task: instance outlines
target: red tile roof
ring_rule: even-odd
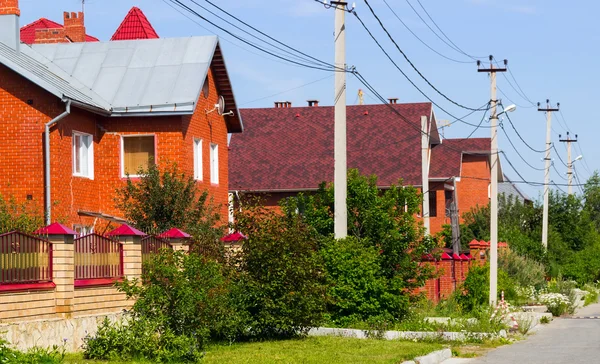
[[[33,44],[35,40],[35,34],[37,29],[55,29],[57,28],[62,29],[64,26],[49,19],[41,18],[33,22],[24,26],[20,30],[20,37],[22,42],[28,44]],[[100,40],[95,37],[86,34],[86,42],[96,42]]]
[[[333,181],[334,164],[333,151],[334,107],[306,107],[244,109],[240,110],[245,126],[244,133],[231,135],[229,165],[230,190],[247,190],[260,191],[316,189],[322,181]],[[420,116],[431,118],[432,108],[430,103],[393,104],[396,110],[407,118],[417,129],[410,126],[386,105],[356,105],[347,107],[348,168],[358,168],[362,174],[377,174],[378,185],[383,187],[398,183],[399,178],[403,178],[404,184],[421,185],[421,157]],[[437,127],[433,126],[434,132],[437,139]]]
[[[440,178],[459,177],[461,173],[462,154],[490,154],[491,138],[473,138],[469,139],[459,138],[457,139],[444,139],[441,144],[433,146],[431,153],[431,161],[429,174],[430,178]]]
[[[142,11],[136,7],[132,7],[114,34],[111,38],[111,41],[120,40],[150,39],[160,38],[159,37],[150,23]]]

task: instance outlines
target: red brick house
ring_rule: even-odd
[[[430,136],[428,150],[430,155],[429,174],[429,200],[431,233],[435,234],[442,229],[442,225],[450,223],[446,207],[456,199],[460,214],[477,205],[487,205],[489,201],[488,186],[490,182],[489,154],[490,144],[489,138],[457,139],[440,139],[434,112],[431,103],[408,103],[390,105],[411,123],[412,127],[386,105],[356,105],[347,107],[347,159],[349,168],[358,168],[362,174],[374,174],[378,176],[378,184],[383,189],[402,180],[404,185],[422,186],[421,139],[421,116],[427,117]],[[246,129],[243,134],[233,135],[230,142],[230,193],[242,192],[263,195],[268,206],[277,206],[280,199],[302,192],[315,191],[322,181],[333,181],[333,150],[334,108],[320,106],[311,100],[311,107],[293,107],[288,103],[278,103],[272,108],[241,109]]]
[[[195,177],[199,187],[207,189],[221,208],[224,222],[227,218],[228,166],[227,133],[240,133],[243,127],[218,41],[216,36],[100,42],[40,44],[28,45],[20,42],[18,0],[0,0],[0,138],[5,141],[0,147],[0,195],[14,197],[18,202],[31,201],[53,221],[60,220],[79,230],[101,229],[110,221],[122,221],[122,213],[114,208],[115,189],[123,185],[127,174],[132,175],[152,162],[162,166],[175,161],[183,171]],[[224,113],[214,106],[220,102],[225,104]]]

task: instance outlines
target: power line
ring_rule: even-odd
[[[555,165],[555,163],[551,163],[551,165],[556,172],[559,177],[564,180],[568,180],[567,178],[562,176],[562,175],[558,170]]]
[[[400,72],[411,84],[414,87],[427,99],[433,104],[443,111],[447,114],[458,120],[461,119],[446,110],[437,103],[422,91],[406,74],[396,63],[382,46],[362,20],[358,15],[356,11],[353,11],[353,13],[370,36],[373,40],[392,63]],[[475,124],[469,123],[461,120],[462,123],[473,126],[478,126]],[[480,126],[485,128],[489,128],[489,126]]]
[[[405,23],[397,14],[389,4],[387,0],[383,0],[386,5],[390,10],[392,13],[407,30],[418,40],[429,49],[433,52],[446,59],[457,63],[473,63],[473,61],[463,61],[452,58],[445,55],[439,52],[430,46],[424,41]]]
[[[203,20],[214,27],[226,33],[244,43],[260,51],[282,60],[305,67],[325,71],[338,71],[331,68],[325,68],[311,65],[296,61],[277,54],[271,51],[265,49],[247,40],[216,24],[194,10],[188,6],[184,4],[179,0],[167,0],[178,5],[192,14]]]
[[[537,153],[544,153],[548,150],[539,150],[534,148],[526,142],[519,132],[518,131],[509,116],[508,113],[506,113],[504,114],[509,122],[509,123],[521,141],[531,150]]]
[[[399,46],[376,13],[368,1],[369,0],[364,0],[371,13],[375,18],[390,40],[395,46],[397,50],[401,53],[404,58],[418,75],[435,91],[444,98],[448,101],[459,107],[469,110],[478,110],[473,108],[463,105],[453,100],[446,95],[433,85],[421,72],[407,56],[403,50]],[[354,10],[354,15],[359,19],[364,27],[364,23],[360,19]]]
[[[302,88],[307,86],[324,80],[333,77],[333,75],[328,75],[328,76],[312,81],[296,87],[292,88],[273,94],[246,102],[245,102],[239,105],[241,106],[249,104],[269,98],[283,94],[292,91]]]
[[[503,125],[501,124],[500,123],[500,128],[501,128],[510,144],[513,148],[517,154],[523,161],[523,162],[531,168],[538,171],[544,171],[544,168],[539,168],[535,167],[528,162],[522,155],[518,150],[513,143],[511,139],[508,135]]]

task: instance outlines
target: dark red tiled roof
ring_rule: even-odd
[[[37,29],[62,29],[64,26],[49,19],[41,18],[33,22],[24,26],[20,30],[20,37],[22,42],[28,44],[33,44],[35,40],[35,34]],[[97,38],[86,34],[86,42],[97,42],[100,40]]]
[[[316,189],[321,181],[333,182],[334,166],[333,150],[334,144],[334,107],[306,107],[245,109],[240,110],[245,126],[245,132],[231,136],[229,159],[229,176],[230,190],[250,190],[259,191]],[[356,105],[347,107],[348,168],[358,168],[362,174],[377,174],[378,185],[383,187],[398,183],[399,179],[403,178],[404,184],[421,185],[421,149],[420,116],[432,116],[432,108],[430,103],[393,104],[396,110],[407,118],[414,126],[410,126],[386,105]],[[434,133],[437,139],[437,126]]]
[[[111,41],[122,40],[149,39],[154,39],[159,37],[150,23],[142,11],[136,7],[132,7],[116,31],[111,38]]]
[[[489,154],[491,145],[491,138],[473,138],[469,139],[459,138],[457,139],[444,139],[441,144],[433,146],[431,153],[431,159],[429,175],[430,178],[440,178],[459,177],[461,173],[462,154]]]

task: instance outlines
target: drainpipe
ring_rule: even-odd
[[[44,170],[45,168],[45,222],[46,226],[51,224],[51,200],[50,157],[50,127],[71,113],[71,100],[66,100],[66,108],[65,112],[64,112],[45,124],[44,143],[45,149],[44,153],[45,161]]]

